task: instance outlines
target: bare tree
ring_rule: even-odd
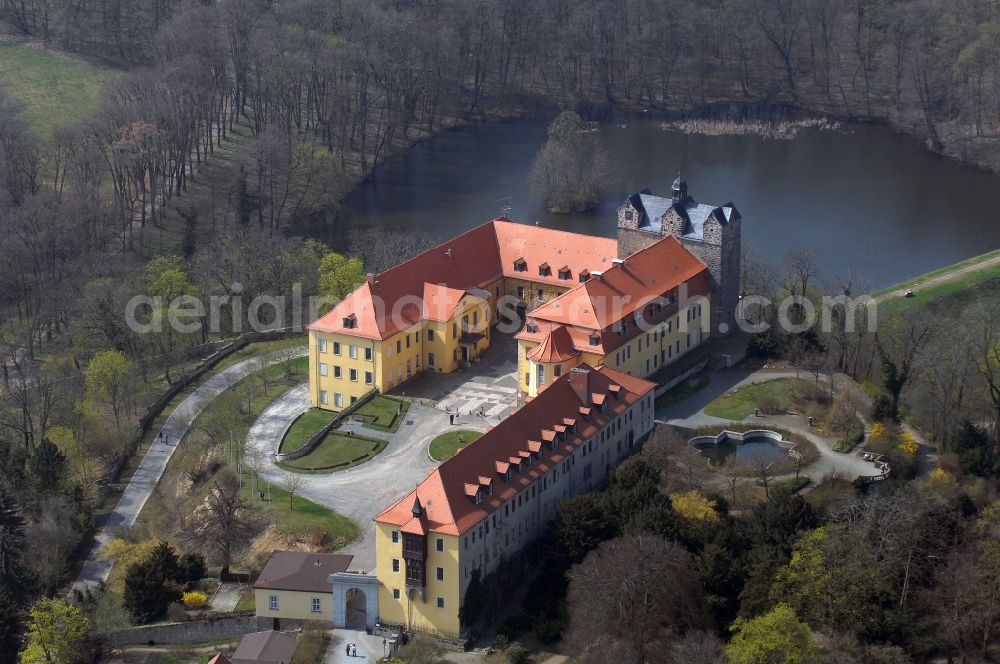
[[[289,510],[294,510],[294,498],[296,494],[305,484],[305,477],[298,473],[289,471],[284,473],[279,482],[281,487],[288,493],[289,499]]]
[[[213,480],[211,489],[204,502],[193,510],[185,535],[191,543],[200,548],[213,550],[220,556],[224,572],[228,572],[235,553],[248,542],[261,526],[261,520],[250,504],[240,494],[239,484],[234,476],[229,471],[221,471]]]

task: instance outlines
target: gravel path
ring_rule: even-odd
[[[158,435],[137,468],[114,510],[108,516],[104,525],[99,532],[96,541],[73,586],[73,590],[83,590],[107,580],[113,565],[110,561],[103,560],[99,557],[107,543],[113,539],[117,529],[131,527],[160,479],[178,443],[183,440],[191,424],[212,399],[261,367],[254,357],[236,364],[212,376],[190,394],[166,419]],[[284,350],[267,357],[267,364],[280,363]],[[298,348],[299,356],[307,355],[307,347]]]

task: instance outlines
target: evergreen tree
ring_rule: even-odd
[[[180,601],[185,582],[176,550],[166,542],[160,542],[147,558],[128,567],[124,585],[123,604],[139,624],[151,622],[163,616],[171,603]]]
[[[5,662],[15,661],[21,645],[21,638],[23,630],[19,608],[12,598],[4,590],[0,588],[0,661]]]
[[[0,485],[0,587],[8,593],[15,602],[20,602],[26,598],[30,590],[30,577],[23,563],[23,552],[26,546],[24,526],[24,521],[13,498],[4,488]]]
[[[37,485],[43,492],[50,493],[57,490],[65,472],[66,464],[66,458],[56,445],[44,437],[41,442],[36,448],[30,462],[31,473]]]

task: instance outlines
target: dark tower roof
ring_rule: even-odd
[[[423,509],[419,499],[419,497],[415,496],[414,503],[412,507],[411,512],[414,517],[421,517],[423,513]]]

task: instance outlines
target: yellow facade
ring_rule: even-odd
[[[311,330],[309,335],[310,379],[310,398],[312,406],[337,411],[349,406],[373,388],[383,393],[413,378],[421,371],[428,370],[448,373],[475,360],[489,346],[492,317],[490,302],[472,295],[464,295],[448,321],[420,321],[384,340],[375,340],[347,334]],[[483,335],[478,340],[470,341],[470,335]]]
[[[332,607],[332,592],[313,592],[267,589],[255,589],[255,597],[256,613],[257,617],[299,620],[329,621],[333,614]]]
[[[410,630],[437,633],[457,639],[460,633],[459,614],[463,586],[460,571],[459,537],[431,532],[427,539],[427,555],[425,570],[426,583],[422,598],[418,591],[406,591],[406,564],[402,554],[402,534],[397,534],[397,541],[393,543],[393,532],[399,532],[396,525],[376,522],[375,551],[379,582],[379,620],[382,624],[401,625]]]
[[[706,297],[681,309],[675,314],[605,354],[584,353],[561,363],[538,363],[527,358],[527,353],[539,343],[532,341],[518,340],[518,379],[521,392],[532,397],[537,396],[540,387],[550,383],[574,366],[583,362],[592,366],[605,365],[628,374],[645,378],[675,362],[708,338],[710,299]]]

